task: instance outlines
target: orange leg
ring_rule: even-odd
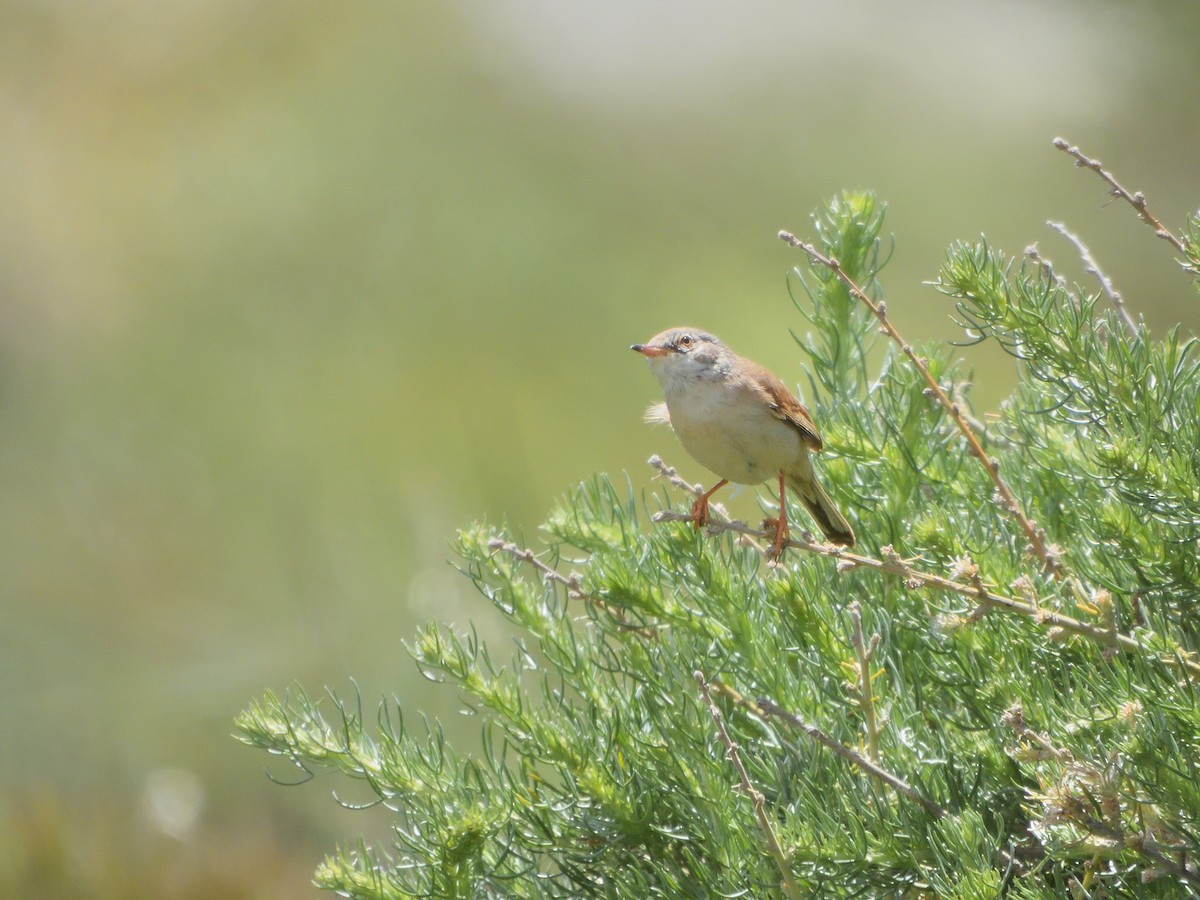
[[[780,500],[780,513],[778,519],[768,519],[764,521],[764,525],[769,527],[773,526],[775,530],[775,537],[770,555],[770,559],[779,559],[784,546],[789,538],[789,532],[787,516],[785,473],[782,469],[779,476]]]
[[[716,485],[696,499],[691,508],[690,515],[695,529],[698,530],[706,524],[708,520],[708,511],[709,499],[715,492],[728,483],[727,479],[722,479]]]

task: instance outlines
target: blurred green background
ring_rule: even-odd
[[[1074,227],[1152,328],[1197,324],[1196,297],[1163,243],[1049,143],[1059,133],[1099,158],[1173,227],[1200,202],[1200,19],[1194,3],[770,2],[741,6],[710,0],[586,3],[533,0],[440,3],[211,0],[0,0],[0,793],[0,895],[53,897],[309,897],[311,869],[336,840],[386,839],[386,814],[340,811],[327,780],[284,790],[263,776],[271,761],[233,741],[231,718],[265,688],[360,689],[369,709],[384,695],[437,717],[467,743],[478,731],[451,695],[416,674],[401,642],[433,616],[506,641],[494,614],[448,564],[455,527],[478,517],[507,521],[536,540],[536,525],[561,492],[598,470],[649,485],[648,455],[659,451],[693,481],[707,478],[663,432],[639,421],[659,388],[627,346],[673,324],[702,325],[796,384],[804,377],[788,328],[804,329],[784,286],[797,257],[774,237],[780,227],[808,234],[808,212],[841,188],[873,188],[887,200],[896,253],[883,276],[893,319],[910,338],[955,338],[948,301],[927,287],[949,242],[980,235],[1017,254],[1032,241],[1070,277],[1084,278],[1073,250],[1043,224],[1051,217]],[[1007,357],[975,347],[976,404],[994,408],[1014,381]],[[753,515],[753,492],[744,490],[733,512]]]

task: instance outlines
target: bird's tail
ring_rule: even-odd
[[[810,467],[806,473],[792,472],[787,473],[787,483],[803,503],[821,531],[830,543],[853,548],[856,542],[855,534],[849,523],[817,481]]]

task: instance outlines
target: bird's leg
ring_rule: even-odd
[[[708,520],[708,511],[709,499],[715,492],[728,483],[727,479],[721,479],[718,483],[709,490],[698,497],[693,504],[690,511],[690,517],[696,530],[698,530],[706,524]]]
[[[779,504],[780,511],[778,519],[767,519],[763,522],[765,527],[774,527],[775,537],[770,554],[770,559],[779,559],[784,546],[789,538],[789,531],[787,517],[785,471],[781,470],[779,476],[780,499]]]

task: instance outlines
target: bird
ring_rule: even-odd
[[[707,523],[709,498],[727,483],[756,485],[777,476],[780,490],[780,517],[764,522],[776,532],[770,558],[778,558],[789,537],[785,487],[793,489],[829,543],[852,548],[857,540],[850,524],[817,481],[809,453],[822,451],[824,443],[808,410],[777,376],[761,365],[740,356],[712,334],[691,327],[675,327],[630,348],[645,357],[663,389],[665,402],[653,404],[646,412],[646,421],[669,423],[689,456],[721,479],[693,502],[689,517],[697,531]]]

